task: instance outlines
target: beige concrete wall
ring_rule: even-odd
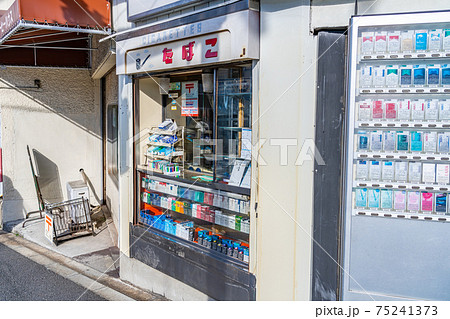
[[[255,269],[257,280],[257,299],[262,300],[309,300],[311,296],[311,270],[313,203],[313,161],[308,161],[301,165],[294,165],[305,140],[315,138],[315,120],[317,56],[317,38],[312,31],[318,28],[348,27],[350,17],[354,14],[355,1],[339,0],[287,1],[261,0],[261,18],[259,110],[260,117],[257,123],[261,139],[267,139],[260,152],[267,165],[260,165],[258,169],[258,180],[251,186],[256,188],[258,207],[258,219],[253,219],[251,223],[256,223],[256,247],[252,245],[251,250],[256,256],[251,257],[251,269]],[[450,1],[408,1],[368,0],[358,2],[358,15],[368,14],[446,10],[450,9]],[[297,145],[288,147],[287,165],[280,165],[280,147],[270,143],[273,138],[291,138],[297,140]]]
[[[102,155],[100,111],[98,93],[98,82],[92,81],[88,70],[31,68],[8,67],[0,70],[0,105],[2,112],[4,191],[3,216],[4,222],[23,218],[27,212],[38,209],[38,204],[27,153],[26,146],[39,152],[48,165],[52,167],[57,177],[53,181],[53,186],[60,194],[46,199],[51,200],[67,199],[66,182],[82,179],[78,169],[83,168],[93,184],[96,192],[101,195]],[[41,79],[42,89],[25,88],[34,85],[34,79]],[[91,191],[91,204],[98,204],[93,197]]]
[[[260,154],[266,164],[260,163],[258,171],[258,182],[251,186],[257,188],[258,218],[251,221],[256,224],[256,247],[251,248],[256,254],[257,300],[310,300],[310,292],[311,236],[313,200],[313,161],[307,161],[301,166],[295,163],[305,140],[314,138],[315,106],[315,83],[316,67],[314,63],[316,55],[316,41],[309,33],[309,1],[271,1],[261,1],[260,81],[259,94],[259,118],[252,121],[259,126],[260,138],[267,140],[260,150]],[[298,145],[288,146],[286,159],[280,149],[280,139],[289,139]]]

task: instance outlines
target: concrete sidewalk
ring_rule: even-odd
[[[131,301],[135,300],[150,301],[160,301],[167,300],[164,297],[141,290],[118,279],[105,274],[73,259],[29,241],[17,235],[5,232],[0,230],[0,243],[28,258],[44,266],[48,269],[94,292],[100,296],[108,300],[121,301]]]
[[[12,233],[16,234],[25,239],[57,253],[73,259],[94,269],[101,272],[117,278],[119,277],[119,257],[120,255],[117,243],[118,233],[111,218],[106,218],[104,222],[94,229],[95,235],[80,237],[60,242],[57,246],[46,238],[44,234],[44,219],[26,220],[6,229]]]

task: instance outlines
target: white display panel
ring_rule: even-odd
[[[450,140],[450,23],[426,23],[422,24],[410,24],[363,26],[353,29],[353,39],[356,39],[356,53],[353,57],[351,82],[349,135],[348,139],[353,148],[348,159],[352,167],[348,170],[347,187],[348,196],[347,209],[352,209],[352,215],[360,215],[407,218],[426,220],[450,221],[450,213],[448,206],[450,187],[448,179]],[[406,205],[404,209],[395,209],[403,206],[396,202],[399,198],[386,191],[406,191],[406,201],[415,201],[410,205]],[[367,197],[366,206],[361,204],[363,192]]]
[[[426,253],[439,256],[440,247],[435,243],[449,241],[450,211],[448,204],[450,197],[450,12],[424,13],[354,17],[351,21],[349,65],[348,106],[344,216],[345,220],[343,254],[344,258],[343,283],[343,299],[378,300],[410,298],[438,299],[445,295],[444,290],[430,290],[424,286],[437,287],[442,278],[448,279],[444,269],[448,269],[448,260],[435,260],[425,257]],[[431,271],[433,282],[421,275],[427,271]],[[380,283],[380,278],[386,278],[392,281],[390,285]],[[413,269],[404,263],[405,259],[413,263]],[[414,228],[414,236],[408,235]]]

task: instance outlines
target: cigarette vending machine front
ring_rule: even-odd
[[[449,172],[450,168],[450,12],[424,13],[353,17],[351,22],[347,132],[344,213],[344,235],[342,285],[342,300],[400,300],[411,299],[448,300],[450,296],[450,210],[448,205],[450,190]]]

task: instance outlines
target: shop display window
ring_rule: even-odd
[[[164,74],[157,77],[136,79],[138,89],[136,115],[140,139],[135,142],[135,151],[137,191],[135,223],[205,247],[226,258],[231,258],[236,262],[248,263],[249,257],[251,158],[251,148],[252,70],[251,65],[245,64],[195,71]]]

